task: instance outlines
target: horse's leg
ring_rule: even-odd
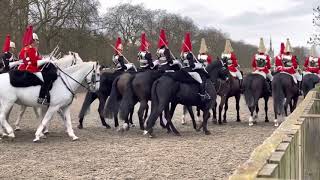
[[[192,120],[193,126],[193,127],[196,131],[200,131],[197,129],[197,126],[194,115],[192,106],[186,106],[187,109],[189,113]]]
[[[79,129],[83,129],[83,120],[86,113],[92,103],[96,98],[97,100],[97,95],[95,93],[91,92],[87,92],[86,96],[79,114],[79,123],[78,127]]]
[[[180,136],[180,134],[175,127],[172,122],[173,121],[171,121],[176,107],[177,105],[177,103],[171,103],[171,105],[168,118],[167,117],[168,124],[171,128],[172,132],[177,136]],[[192,113],[193,115],[193,112]]]
[[[6,118],[10,110],[13,106],[13,103],[7,102],[9,103],[6,103],[2,102],[1,105],[0,122],[0,124],[8,134],[8,136],[8,137],[13,138],[15,137],[13,129],[9,124]],[[5,136],[7,135],[6,133],[2,132],[2,135]],[[3,130],[1,127],[2,131],[3,131]]]
[[[70,111],[70,106],[68,106],[62,109],[62,110],[64,118],[63,118],[65,122],[64,123],[68,134],[72,139],[74,141],[78,139],[79,139],[74,133],[72,126]]]
[[[254,112],[255,108],[253,105],[252,107],[248,107],[250,112],[249,122],[249,126],[253,126],[254,124]]]
[[[134,125],[133,120],[134,109],[133,107],[129,115],[129,119],[130,127],[135,127],[135,123]]]
[[[226,98],[225,96],[221,96],[221,98],[219,106],[219,116],[218,123],[221,124],[222,124],[222,120],[221,122],[222,117],[220,116],[222,116],[222,112],[224,104],[225,104]]]
[[[20,122],[25,111],[27,107],[28,106],[21,105],[20,107],[20,111],[17,119],[15,123],[15,131],[20,131],[21,130],[20,127]]]
[[[227,96],[224,106],[224,112],[223,119],[223,123],[227,123],[226,116],[228,108],[228,99],[229,99]]]
[[[269,96],[265,96],[267,97],[264,97],[265,105],[264,110],[265,108],[265,122],[269,122],[268,115],[268,104]]]
[[[143,122],[147,119],[148,115],[149,107],[148,102],[147,100],[145,112],[143,119]]]
[[[152,129],[155,124],[157,119],[161,116],[162,116],[163,111],[165,110],[166,106],[165,106],[161,104],[162,105],[157,105],[157,107],[152,107],[151,109],[151,113],[147,121],[146,122],[146,127],[143,134],[145,134],[143,135],[149,134],[149,137],[153,137],[152,135],[153,129]]]
[[[217,123],[216,112],[217,107],[217,103],[215,100],[214,105],[212,109],[213,113],[212,121],[215,125]]]
[[[187,109],[188,107],[184,105],[183,108],[183,112],[182,117],[181,124],[184,125],[186,124],[186,121],[185,117],[187,113]]]
[[[203,120],[202,125],[204,133],[207,135],[211,134],[209,130],[207,128],[207,123],[210,116],[209,108],[208,110],[204,110],[203,113]]]
[[[50,106],[47,111],[43,119],[40,123],[40,125],[39,125],[35,134],[35,139],[32,141],[37,142],[39,141],[41,136],[42,136],[42,133],[44,129],[47,125],[48,123],[52,118],[53,114],[59,110],[59,107],[57,106]]]
[[[255,112],[254,119],[257,119],[258,118],[258,114],[260,109],[259,108],[259,103],[257,101]]]
[[[140,103],[140,108],[139,106],[138,114],[140,129],[143,130],[144,130],[144,116],[143,118],[144,113],[148,107],[147,101],[146,100],[142,100]]]
[[[235,96],[236,102],[236,106],[237,116],[237,120],[235,121],[240,122],[241,121],[240,118],[240,100],[241,94],[239,94]]]
[[[106,123],[104,116],[104,112],[103,112],[107,98],[107,96],[106,98],[103,94],[102,96],[104,97],[99,97],[99,103],[98,110],[100,118],[102,125],[106,127],[108,129],[112,128],[111,127],[111,126]],[[83,119],[82,117],[82,121],[83,123]],[[81,124],[82,126],[82,123]]]

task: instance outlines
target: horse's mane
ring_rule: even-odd
[[[90,65],[94,66],[95,64],[95,62],[82,62],[84,63],[77,64],[73,66],[71,66],[63,70],[65,73],[71,73],[77,70],[86,65]]]
[[[216,60],[214,61],[206,67],[206,69],[208,72],[212,72],[211,71],[216,69],[222,67],[222,64],[220,60]]]

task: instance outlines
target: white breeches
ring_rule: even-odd
[[[252,73],[257,74],[258,74],[264,77],[265,78],[269,79],[271,82],[273,79],[273,77],[270,71],[267,75],[266,73],[262,71],[257,70]]]
[[[44,82],[44,80],[41,72],[38,72],[34,73],[40,80]]]
[[[231,75],[238,78],[240,80],[244,79],[243,78],[241,73],[237,68],[237,71],[235,72],[231,72],[230,70]]]
[[[312,74],[317,75],[320,79],[320,74],[316,73],[314,73],[307,71],[303,71],[303,76],[308,74]]]
[[[266,73],[267,80],[268,79],[271,81],[273,81],[273,77],[270,71],[267,75]]]
[[[290,74],[286,72],[282,72],[280,73],[285,73],[291,75],[295,83],[297,84],[298,80],[300,83],[302,80],[302,75],[297,72],[294,74]]]
[[[195,80],[201,84],[202,84],[202,80],[200,75],[196,72],[188,72],[189,75]]]

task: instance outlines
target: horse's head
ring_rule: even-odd
[[[229,76],[230,73],[228,67],[227,63],[227,59],[224,59],[226,58],[220,59],[218,56],[216,61],[215,59],[211,64],[206,67],[208,68],[206,68],[210,76],[211,80],[216,81],[218,78],[223,80],[227,80]]]
[[[89,86],[90,91],[95,92],[99,90],[100,86],[100,66],[98,62],[92,62],[92,67],[91,71],[87,74],[86,79],[86,81]]]

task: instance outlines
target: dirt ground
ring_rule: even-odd
[[[156,138],[151,139],[144,136],[138,127],[132,128],[128,132],[122,133],[117,132],[115,128],[111,129],[106,129],[102,127],[96,110],[98,103],[94,103],[84,122],[85,129],[81,130],[77,129],[78,113],[82,103],[84,95],[80,94],[72,105],[72,115],[73,125],[76,135],[81,139],[73,143],[65,132],[61,120],[56,116],[50,126],[50,135],[39,143],[32,142],[38,123],[31,108],[29,108],[23,118],[21,125],[22,130],[16,133],[15,141],[0,140],[0,179],[226,179],[236,168],[240,164],[247,160],[252,150],[274,131],[273,123],[264,123],[264,112],[259,113],[258,124],[252,127],[248,127],[248,112],[242,96],[241,103],[241,123],[235,122],[235,110],[233,98],[230,102],[228,117],[229,122],[225,125],[215,125],[210,121],[209,128],[212,134],[207,136],[202,132],[194,132],[190,120],[184,126],[180,122],[182,111],[180,106],[174,116],[174,123],[182,135],[180,138],[167,133],[157,125],[155,132]],[[13,125],[16,118],[17,108],[16,106],[10,118],[10,124]],[[269,116],[272,121],[272,99],[269,103]],[[134,119],[136,124],[138,124],[136,115]],[[261,100],[261,109],[263,109],[263,101]],[[109,119],[108,123],[114,125]]]

